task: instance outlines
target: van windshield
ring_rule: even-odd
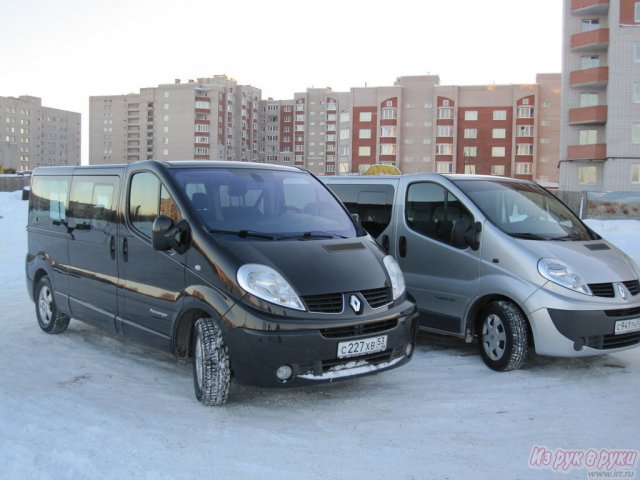
[[[216,167],[212,168],[174,169],[172,173],[196,212],[211,234],[234,235],[238,238],[272,240],[344,238],[357,236],[356,229],[349,215],[321,183],[308,173],[303,172],[262,169]]]
[[[587,228],[576,215],[554,196],[536,184],[510,181],[506,180],[458,180],[454,182],[478,207],[487,217],[490,221],[512,237],[537,240],[557,240],[578,241],[593,240],[594,238]]]

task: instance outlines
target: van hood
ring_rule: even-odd
[[[638,276],[626,256],[614,246],[604,240],[590,241],[552,241],[518,240],[527,243],[527,247],[541,258],[552,258],[563,261],[574,271],[579,274],[585,283],[604,283],[636,280]]]
[[[359,238],[332,240],[242,241],[232,240],[220,242],[236,257],[239,266],[250,263],[260,264],[269,266],[280,272],[284,276],[299,295],[310,295],[360,291],[387,287],[391,285],[382,261],[384,254],[377,245],[368,236]]]

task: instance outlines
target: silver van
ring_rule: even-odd
[[[540,355],[575,357],[619,351],[640,344],[640,269],[629,257],[591,230],[551,193],[533,182],[490,176],[423,174],[402,176],[351,176],[322,178],[353,214],[357,214],[363,227],[397,260],[404,274],[407,288],[417,302],[420,314],[419,324],[422,329],[478,341],[482,357],[489,367],[501,371],[521,368],[531,347]]]

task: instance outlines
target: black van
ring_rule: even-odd
[[[408,299],[399,267],[352,218],[320,180],[302,169],[237,162],[169,162],[145,161],[127,165],[79,167],[46,167],[33,170],[28,223],[27,283],[41,329],[52,334],[64,332],[71,317],[176,354],[180,358],[193,357],[195,396],[206,405],[226,403],[230,381],[261,386],[295,386],[357,376],[398,367],[411,359],[415,335],[415,304]]]

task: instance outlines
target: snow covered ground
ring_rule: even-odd
[[[112,336],[74,320],[65,334],[50,336],[38,329],[33,305],[26,293],[24,275],[26,205],[17,193],[0,193],[0,324],[3,341],[0,350],[0,479],[319,479],[490,479],[588,478],[586,468],[573,468],[562,474],[550,468],[533,469],[528,466],[533,447],[545,447],[550,452],[587,449],[640,450],[640,349],[585,359],[556,359],[533,356],[523,370],[498,374],[484,366],[474,345],[421,333],[415,357],[408,365],[379,375],[311,388],[276,391],[233,385],[228,405],[211,409],[200,405],[194,398],[190,364],[178,365],[173,357]],[[592,227],[640,260],[640,221],[589,222]]]

